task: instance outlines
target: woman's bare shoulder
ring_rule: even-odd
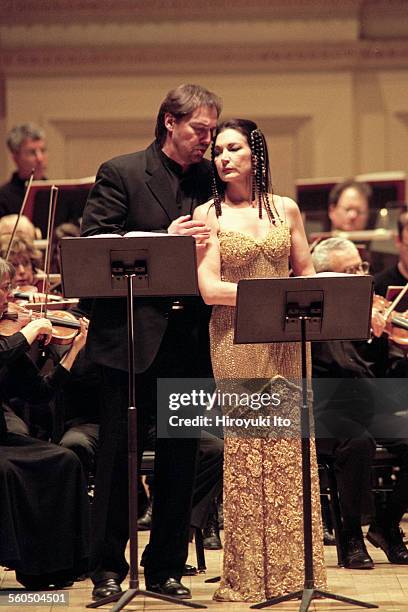
[[[193,214],[194,219],[205,222],[211,224],[216,222],[217,218],[215,213],[215,209],[213,200],[210,200],[205,203],[196,207]]]
[[[298,205],[295,200],[287,196],[282,196],[274,194],[273,199],[275,205],[278,211],[284,217],[282,218],[297,216],[299,213],[299,209]]]

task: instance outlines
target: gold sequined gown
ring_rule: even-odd
[[[258,602],[304,588],[301,456],[301,443],[298,437],[286,439],[267,439],[248,437],[229,437],[226,431],[224,454],[224,557],[221,583],[214,596],[215,600]],[[214,306],[210,326],[211,349],[214,374],[217,380],[239,378],[272,378],[279,375],[290,380],[301,380],[300,346],[294,343],[233,345],[234,307]],[[290,245],[290,232],[286,222],[272,226],[265,240],[258,241],[240,232],[219,230],[222,280],[236,282],[242,278],[287,276]],[[317,466],[313,444],[312,453],[312,502],[315,586],[322,589],[326,588],[326,575],[324,563]],[[289,384],[286,401],[294,402],[295,395]],[[301,396],[298,392],[296,399],[297,406]]]

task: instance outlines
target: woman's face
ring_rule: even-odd
[[[228,128],[217,135],[214,150],[214,162],[219,176],[222,181],[228,183],[239,181],[245,181],[250,177],[252,169],[252,156],[250,147],[245,136],[235,129]]]
[[[11,262],[15,268],[16,273],[13,282],[13,286],[32,285],[34,281],[34,274],[31,259],[26,255],[21,254],[11,258]]]

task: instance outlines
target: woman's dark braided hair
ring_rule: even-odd
[[[265,209],[271,222],[275,223],[280,219],[272,198],[272,202],[269,194],[273,194],[270,175],[268,149],[264,135],[254,122],[250,120],[240,119],[232,119],[223,122],[218,125],[213,139],[211,151],[213,178],[212,181],[212,193],[217,217],[221,216],[222,212],[221,206],[225,193],[225,188],[226,184],[220,178],[215,166],[215,142],[218,135],[227,129],[233,129],[241,133],[246,138],[251,150],[252,156],[252,200],[257,202],[260,220],[262,217],[263,209]]]

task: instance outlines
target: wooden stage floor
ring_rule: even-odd
[[[367,543],[367,547],[375,562],[375,569],[362,571],[337,568],[335,547],[325,547],[326,562],[328,573],[329,591],[339,594],[377,604],[380,612],[408,612],[408,566],[398,566],[389,564],[383,552]],[[183,583],[192,590],[194,600],[208,606],[209,612],[241,612],[249,610],[249,603],[219,603],[212,600],[215,585],[204,583],[207,578],[219,575],[223,551],[206,551],[207,573],[183,578]],[[92,584],[89,579],[75,584],[66,591],[69,595],[69,606],[46,605],[40,606],[23,606],[31,612],[55,612],[56,610],[74,612],[83,611],[91,596]],[[125,607],[129,611],[166,612],[188,610],[188,608],[145,598],[139,596]],[[329,600],[322,600],[311,603],[310,612],[347,612],[365,609]],[[14,588],[19,586],[15,579],[14,572],[0,568],[0,589]],[[286,612],[294,612],[299,610],[299,601],[280,604],[268,609]],[[140,550],[144,547],[149,534],[142,532],[139,539]],[[14,610],[22,610],[22,606],[0,606],[0,612],[2,608],[8,612]],[[189,563],[195,564],[194,547],[190,545]],[[408,533],[408,515],[402,526],[405,532]],[[108,610],[113,606],[111,604],[97,609]],[[140,573],[142,589],[144,585],[142,573]]]

